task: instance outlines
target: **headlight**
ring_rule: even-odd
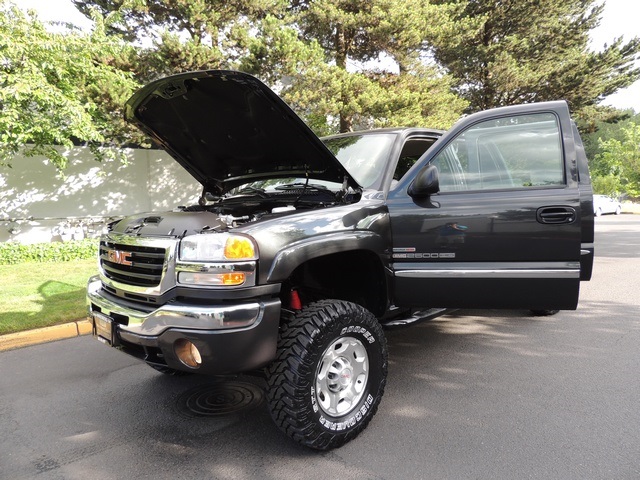
[[[224,233],[211,233],[194,235],[186,237],[180,242],[179,253],[179,260],[176,266],[177,280],[178,284],[200,287],[251,286],[255,285],[256,260],[258,255],[257,248],[254,242],[250,237],[236,234]]]
[[[199,234],[186,237],[181,241],[179,254],[180,260],[187,261],[212,262],[231,260],[253,260],[257,258],[257,250],[255,244],[249,237],[233,234],[224,233],[220,234],[211,233],[213,234]]]

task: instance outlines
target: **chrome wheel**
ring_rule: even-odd
[[[268,368],[268,385],[267,396],[269,411],[276,425],[286,434],[300,444],[319,450],[327,450],[338,447],[352,440],[364,430],[375,414],[384,392],[388,365],[386,340],[380,324],[375,316],[360,305],[336,299],[327,299],[311,303],[282,325],[280,330],[277,357]]]
[[[332,343],[323,354],[316,371],[316,401],[324,413],[332,417],[337,417],[347,414],[357,406],[365,390],[369,374],[369,364],[367,351],[361,341],[352,337],[341,337]]]

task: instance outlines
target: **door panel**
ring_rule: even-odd
[[[485,111],[474,120],[472,115],[450,135],[446,135],[419,163],[436,165],[440,172],[441,193],[425,198],[412,198],[405,192],[412,179],[404,179],[388,198],[393,238],[392,266],[396,293],[395,303],[400,306],[495,308],[570,309],[577,305],[580,271],[580,198],[573,171],[571,137],[563,136],[562,123],[569,121],[567,105],[555,101],[549,112],[549,104],[495,110],[495,117]],[[407,173],[415,175],[419,168]]]

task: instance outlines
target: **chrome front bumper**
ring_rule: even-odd
[[[144,311],[136,308],[127,301],[103,291],[100,278],[96,276],[89,280],[87,291],[87,301],[89,313],[94,322],[94,334],[101,340],[100,326],[105,320],[108,324],[106,343],[150,363],[163,364],[178,370],[195,371],[181,363],[175,352],[176,342],[185,339],[195,344],[202,354],[202,365],[197,369],[198,373],[213,374],[237,373],[263,366],[275,357],[281,307],[279,298],[266,298],[245,303],[220,303],[210,306],[173,303]]]
[[[87,290],[87,302],[90,313],[98,307],[100,313],[112,317],[112,313],[129,318],[127,323],[119,328],[141,335],[158,335],[168,328],[175,327],[208,330],[216,330],[249,327],[257,322],[264,313],[265,306],[263,302],[254,302],[231,305],[210,306],[177,304],[164,305],[150,312],[141,311],[126,305],[124,300],[119,299],[117,303],[107,294],[102,291],[102,284],[98,275],[89,279]]]

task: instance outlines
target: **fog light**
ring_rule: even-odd
[[[194,368],[199,368],[202,362],[202,359],[199,351],[195,345],[191,342],[185,339],[178,339],[174,344],[174,350],[179,360],[184,364],[189,367]]]

